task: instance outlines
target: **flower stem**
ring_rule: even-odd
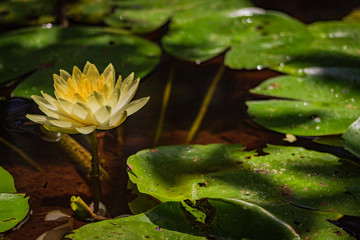
[[[186,144],[189,144],[193,139],[198,130],[203,119],[205,115],[213,95],[216,89],[218,83],[221,78],[223,73],[225,69],[225,65],[221,65],[212,82],[208,89],[208,90],[203,100],[201,107],[195,120],[191,128],[187,137]]]
[[[100,185],[100,177],[99,179],[100,173],[99,160],[98,149],[97,132],[96,130],[91,133],[91,152],[92,156],[91,167],[91,171],[90,178],[93,192],[94,200],[94,213],[97,214],[99,210],[99,201],[100,203],[102,197]]]
[[[163,124],[165,117],[166,112],[169,100],[172,87],[173,78],[174,78],[175,69],[175,65],[176,64],[172,63],[170,69],[169,77],[168,78],[165,88],[163,98],[161,111],[159,121],[157,128],[155,137],[154,142],[154,146],[157,146],[162,132]]]

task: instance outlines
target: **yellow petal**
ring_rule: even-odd
[[[73,100],[75,102],[80,102],[86,104],[87,102],[87,101],[84,97],[77,93],[75,93]]]
[[[136,112],[140,109],[147,103],[150,98],[151,97],[144,97],[131,102],[125,106],[124,110],[126,111],[128,116],[129,116]]]
[[[72,78],[79,83],[81,80],[82,73],[80,69],[78,67],[74,66],[72,74]]]
[[[114,87],[114,91],[116,89],[120,89],[122,84],[122,77],[123,76],[119,75],[118,79]]]
[[[77,131],[73,128],[62,128],[51,125],[45,124],[43,124],[43,127],[47,130],[53,132],[57,132],[69,134],[75,134],[79,132]]]
[[[119,126],[122,122],[126,120],[127,116],[127,114],[125,110],[124,112],[122,112],[118,114],[113,115],[110,117],[109,126],[111,128],[113,128]]]
[[[91,109],[94,112],[98,110],[104,103],[104,98],[99,92],[95,91],[89,95],[89,96],[87,100],[87,104]]]
[[[113,83],[114,83],[115,79],[115,70],[112,64],[110,63],[105,69],[103,72],[103,73],[105,80],[105,81],[109,81]]]
[[[105,122],[105,121],[109,119],[111,111],[111,107],[107,106],[103,106],[97,110],[94,114],[95,117],[97,121],[101,124]]]
[[[61,87],[66,87],[67,85],[67,78],[66,80],[60,76],[56,74],[53,74],[54,83],[56,83]]]
[[[60,76],[65,82],[69,79],[67,78],[71,78],[71,75],[66,71],[61,69],[60,72]]]
[[[88,61],[87,61],[84,67],[83,74],[85,74],[86,75],[90,66],[91,66],[91,63]]]
[[[84,134],[88,134],[92,132],[96,129],[96,126],[85,126],[87,127],[75,128],[79,133]]]
[[[98,70],[94,64],[91,64],[86,74],[86,77],[89,81],[94,83],[99,79],[100,75],[98,71]]]

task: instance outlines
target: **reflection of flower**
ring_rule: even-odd
[[[72,76],[64,70],[60,70],[60,75],[53,74],[56,99],[45,93],[41,92],[42,96],[33,95],[32,98],[38,104],[40,109],[45,115],[38,115],[28,114],[26,117],[35,122],[43,125],[47,130],[73,134],[78,133],[87,134],[92,132],[96,129],[104,130],[113,128],[118,126],[130,115],[134,113],[144,106],[150,98],[148,97],[143,98],[130,102],[135,94],[139,84],[139,78],[134,81],[134,73],[131,74],[122,82],[121,75],[115,84],[115,70],[112,64],[109,64],[101,75],[99,73],[95,65],[87,62],[82,73],[75,65]]]

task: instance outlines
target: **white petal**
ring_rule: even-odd
[[[73,126],[71,122],[64,121],[51,119],[50,118],[49,123],[57,127],[64,128],[71,128]]]
[[[122,122],[126,120],[127,116],[127,115],[126,111],[122,112],[121,112],[117,114],[111,116],[110,119],[109,126],[112,128],[119,126]]]
[[[74,115],[81,119],[83,121],[87,119],[89,115],[89,109],[84,104],[77,102],[78,103],[74,104],[72,111],[72,115]]]
[[[94,114],[95,117],[97,121],[101,124],[108,120],[110,116],[111,111],[111,107],[107,106],[103,106],[97,110]]]
[[[72,111],[72,109],[74,105],[74,104],[70,102],[67,100],[60,98],[58,100],[58,107],[64,111],[64,113],[68,114],[70,115]]]
[[[47,94],[42,91],[41,92],[41,93],[43,96],[52,106],[57,107],[58,104],[56,99],[51,96]]]
[[[84,134],[88,134],[92,132],[96,129],[96,126],[85,126],[87,127],[75,128],[79,133]]]
[[[31,96],[34,101],[40,106],[42,106],[48,108],[52,110],[58,110],[56,106],[54,106],[51,104],[43,97],[35,95],[33,95]]]
[[[124,109],[127,113],[128,117],[129,116],[136,112],[140,109],[147,103],[150,98],[151,97],[145,97],[133,101],[128,104],[124,107]]]
[[[118,102],[114,110],[115,111],[117,111],[124,107],[126,104],[130,102],[130,101],[134,96],[137,90],[139,83],[140,79],[138,78],[134,83],[129,90],[129,91],[124,94],[122,91]]]
[[[48,123],[48,121],[47,117],[43,115],[31,114],[27,114],[26,117],[32,121],[36,123],[41,124]]]
[[[121,85],[121,92],[122,94],[128,91],[132,85],[134,80],[134,73],[131,73],[123,82]]]
[[[111,95],[106,104],[110,106],[113,110],[114,109],[118,102],[120,95],[120,90],[121,89],[117,88],[115,89],[114,89]]]
[[[90,94],[87,100],[87,104],[91,109],[94,112],[98,110],[103,104],[104,106],[104,96],[103,98],[102,94],[95,90],[95,91]]]

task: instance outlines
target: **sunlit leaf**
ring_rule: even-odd
[[[151,71],[157,64],[160,58],[161,50],[156,44],[134,36],[107,31],[99,28],[75,27],[63,28],[53,27],[49,29],[45,28],[33,28],[23,29],[5,33],[0,36],[0,75],[1,83],[23,75],[27,79],[14,90],[13,94],[17,96],[29,97],[33,94],[39,94],[40,90],[49,93],[53,93],[53,73],[58,74],[60,68],[72,73],[73,66],[84,66],[87,60],[97,65],[101,72],[109,63],[113,63],[114,67],[118,70],[117,74],[124,76],[128,76],[131,72],[135,72],[136,77],[143,77]]]
[[[284,63],[279,68],[275,67],[276,70],[283,72],[302,76],[306,75],[317,74],[359,79],[360,75],[359,65],[360,63],[360,45],[359,41],[360,35],[360,24],[353,22],[329,21],[327,22],[317,22],[309,25],[309,30],[312,36],[312,41],[307,50],[303,52],[300,56],[289,63]]]
[[[158,29],[163,26],[175,16],[179,13],[186,12],[189,17],[193,18],[205,12],[210,13],[225,9],[234,9],[253,6],[248,0],[228,0],[226,1],[216,0],[154,0],[150,1],[146,0],[134,0],[130,1],[124,0],[118,0],[116,1],[82,1],[67,6],[67,15],[71,18],[79,22],[92,23],[103,23],[115,27],[125,28],[137,33],[148,33]]]
[[[268,11],[258,8],[243,8],[234,10],[220,11],[213,13],[205,14],[191,18],[187,18],[181,14],[175,16],[173,20],[170,24],[169,32],[165,35],[162,41],[165,50],[171,54],[182,59],[193,61],[206,61],[216,56],[229,49],[225,56],[225,65],[235,69],[260,69],[274,65],[278,65],[289,60],[298,55],[307,48],[311,40],[309,32],[306,26],[295,19],[282,13],[273,11]]]
[[[330,239],[335,236],[334,231],[340,231],[345,239],[352,238],[340,229],[325,220],[330,219],[335,220],[343,214],[355,216],[360,216],[359,204],[351,194],[346,194],[349,186],[359,186],[360,182],[359,172],[360,168],[353,164],[341,161],[336,157],[330,154],[311,151],[298,147],[292,147],[270,146],[264,149],[266,155],[257,157],[254,151],[244,151],[240,145],[213,144],[205,146],[196,145],[188,146],[172,146],[140,151],[128,158],[128,163],[131,169],[129,176],[132,181],[137,184],[139,191],[150,195],[164,202],[169,201],[178,201],[186,199],[199,199],[208,197],[233,198],[239,199],[259,205],[290,225],[303,237],[319,236],[313,239]],[[304,206],[322,211],[309,210],[295,206]]]
[[[269,79],[262,83],[257,87],[251,90],[253,93],[289,99],[287,100],[273,100],[247,101],[249,115],[252,116],[254,121],[260,125],[275,131],[297,135],[310,136],[314,136],[334,134],[340,134],[344,132],[350,124],[356,120],[360,115],[360,105],[358,101],[358,97],[360,93],[360,79],[351,79],[336,77],[329,77],[325,75],[309,75],[304,78],[289,76],[282,76]]]
[[[235,199],[207,199],[193,203],[167,202],[152,209],[145,213],[133,216],[111,220],[107,220],[92,224],[87,225],[74,231],[75,233],[66,237],[72,239],[96,239],[100,238],[109,239],[189,239],[209,239],[209,237],[217,239],[299,239],[296,233],[288,225],[281,221],[259,206]],[[197,221],[197,214],[204,215],[204,222]]]

